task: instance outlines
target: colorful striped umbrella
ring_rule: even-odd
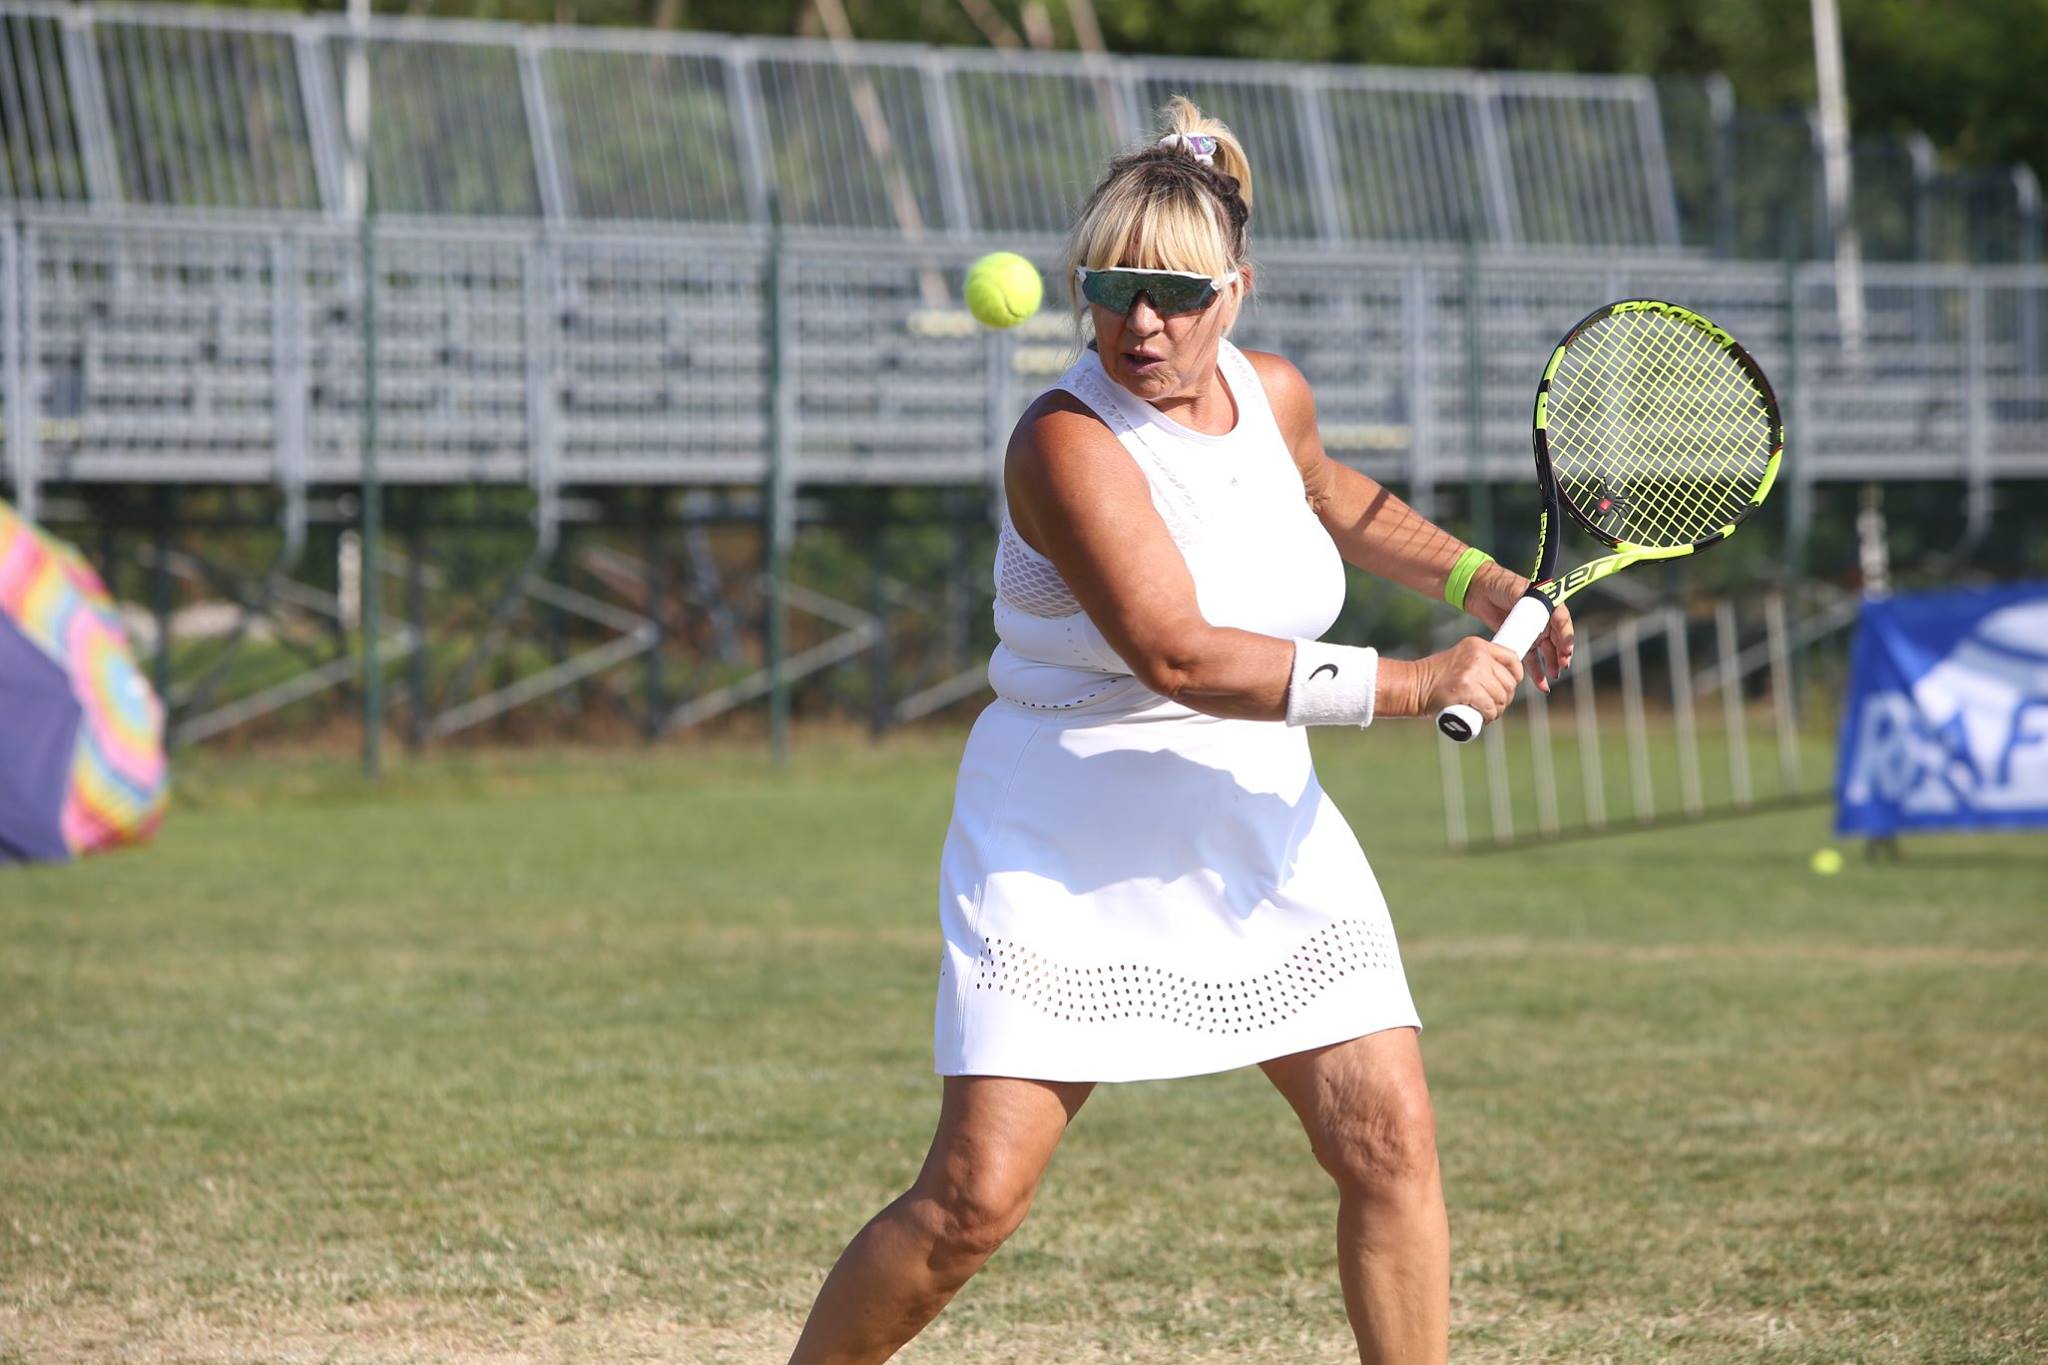
[[[0,501],[0,860],[61,859],[147,837],[162,820],[169,792],[161,706],[131,654],[115,606],[99,577],[75,549],[41,532]]]

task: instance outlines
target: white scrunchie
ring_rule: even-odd
[[[1156,145],[1160,147],[1184,150],[1198,162],[1206,166],[1212,166],[1219,139],[1211,135],[1174,132],[1162,137]]]

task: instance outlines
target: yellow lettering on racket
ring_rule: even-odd
[[[1691,555],[1695,550],[1695,545],[1652,547],[1623,544],[1619,553],[1583,564],[1554,579],[1533,584],[1536,591],[1555,604],[1586,586],[1635,563],[1646,560],[1665,560]]]
[[[1658,300],[1633,300],[1615,303],[1611,310],[1615,314],[1638,312],[1654,313],[1685,322],[1699,329],[1725,348],[1735,345],[1732,335],[1715,325],[1709,320],[1689,309]]]
[[[1561,596],[1569,596],[1581,588],[1622,568],[1630,561],[1629,557],[1617,555],[1591,562],[1577,567],[1567,573],[1560,582]]]
[[[1554,605],[1591,583],[1605,577],[1634,562],[1638,556],[1625,553],[1607,557],[1577,566],[1560,577],[1549,581],[1535,584],[1536,590]]]

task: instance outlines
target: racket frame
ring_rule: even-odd
[[[1544,368],[1535,396],[1532,437],[1540,500],[1538,553],[1523,600],[1543,603],[1541,613],[1518,602],[1493,639],[1522,657],[1540,636],[1556,607],[1579,590],[1637,562],[1682,558],[1726,539],[1756,512],[1775,483],[1783,458],[1784,430],[1778,398],[1759,364],[1731,335],[1695,311],[1662,300],[1634,299],[1612,302],[1592,311],[1572,326],[1556,344]],[[1551,383],[1571,343],[1588,328],[1616,313],[1654,312],[1696,327],[1721,346],[1753,382],[1765,400],[1770,421],[1771,455],[1757,490],[1732,521],[1696,541],[1680,546],[1655,547],[1632,544],[1603,529],[1560,488],[1551,459],[1548,434],[1548,405]],[[1566,515],[1595,540],[1613,548],[1616,553],[1580,564],[1560,576],[1556,571],[1562,523]],[[1446,737],[1463,744],[1477,737],[1483,725],[1475,709],[1459,703],[1438,714],[1439,729]]]
[[[1784,427],[1776,394],[1759,364],[1731,335],[1695,311],[1662,300],[1632,299],[1612,302],[1592,311],[1572,326],[1553,348],[1537,387],[1532,425],[1532,443],[1542,504],[1538,557],[1530,591],[1554,606],[1582,588],[1636,562],[1684,557],[1717,543],[1733,533],[1756,512],[1774,484],[1783,457]],[[1654,312],[1693,326],[1722,347],[1751,380],[1765,400],[1770,423],[1771,456],[1757,491],[1732,521],[1696,541],[1675,547],[1651,547],[1632,544],[1605,530],[1559,486],[1549,450],[1548,405],[1551,383],[1571,343],[1592,325],[1618,313]],[[1578,566],[1559,577],[1556,572],[1562,512],[1594,539],[1619,552]]]

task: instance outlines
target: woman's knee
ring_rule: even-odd
[[[1399,1085],[1325,1115],[1325,1128],[1315,1145],[1318,1160],[1345,1194],[1369,1197],[1398,1194],[1439,1180],[1433,1108],[1426,1087],[1419,1083]]]
[[[910,1193],[917,1219],[941,1261],[977,1265],[991,1256],[1025,1220],[1035,1186],[999,1172],[952,1172],[924,1180]]]

